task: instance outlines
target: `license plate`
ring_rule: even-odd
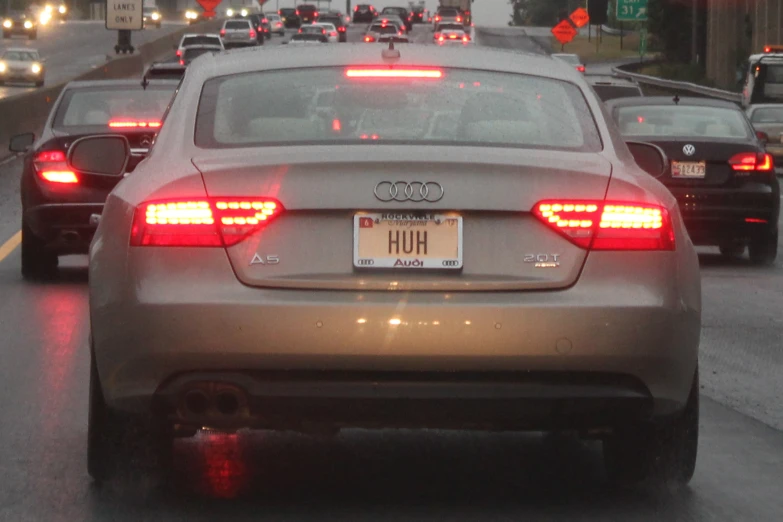
[[[672,161],[672,177],[689,178],[704,178],[706,173],[706,162],[684,162]]]
[[[462,255],[462,216],[447,214],[361,213],[354,216],[354,243],[353,262],[355,267],[360,268],[431,269],[461,269],[463,264]]]

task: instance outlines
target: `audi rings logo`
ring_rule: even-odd
[[[442,199],[444,195],[444,189],[438,182],[421,182],[417,181],[411,182],[400,181],[394,182],[386,181],[382,181],[375,186],[374,193],[376,198],[383,202],[389,202],[393,201],[402,202],[406,201],[417,202],[426,201],[432,203],[436,202]]]

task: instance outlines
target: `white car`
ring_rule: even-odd
[[[182,37],[179,43],[175,48],[177,58],[182,58],[185,48],[192,46],[200,46],[204,45],[213,46],[219,46],[223,51],[225,48],[222,39],[218,34],[209,34],[186,33]]]
[[[434,33],[434,42],[440,45],[458,43],[461,44],[466,44],[471,42],[470,36],[461,24],[447,23],[440,23],[439,30]]]
[[[283,42],[292,45],[319,45],[328,43],[328,39],[325,35],[321,34],[311,33],[301,33],[292,35],[292,36],[288,42]]]
[[[320,27],[324,29],[329,43],[339,43],[339,34],[337,28],[334,24],[330,23],[322,22],[324,23],[313,23],[312,26],[316,27]]]

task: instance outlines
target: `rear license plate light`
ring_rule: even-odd
[[[461,269],[463,265],[463,224],[461,216],[453,214],[361,213],[355,215],[353,225],[354,229],[353,262],[355,268],[379,269]]]

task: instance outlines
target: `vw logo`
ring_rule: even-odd
[[[438,182],[421,182],[417,181],[413,182],[397,181],[398,182],[382,181],[375,186],[374,193],[376,198],[383,202],[388,202],[395,201],[402,202],[406,201],[415,202],[419,202],[426,201],[431,203],[439,201],[444,196],[444,189]]]
[[[694,155],[696,150],[694,146],[691,144],[686,144],[683,148],[683,152],[685,155],[690,156]]]

